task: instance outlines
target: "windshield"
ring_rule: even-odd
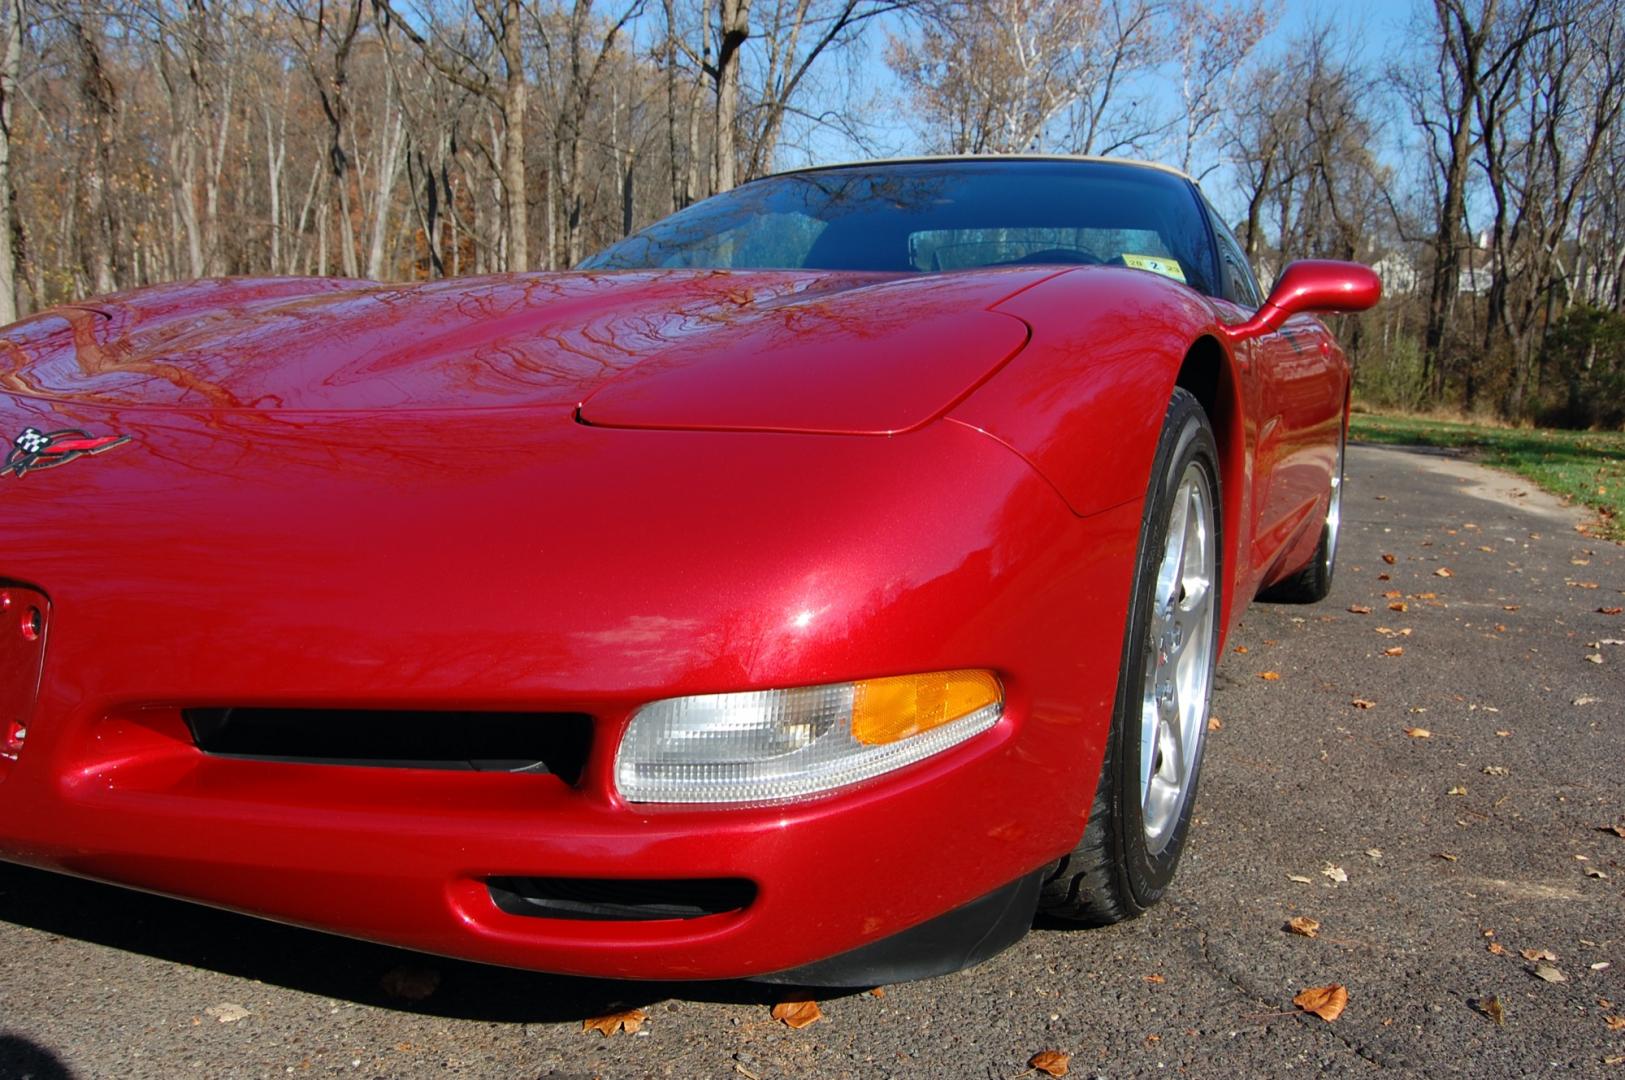
[[[1008,160],[855,166],[786,175],[753,182],[683,210],[585,260],[581,269],[704,268],[727,269],[805,269],[927,273],[993,266],[1034,264],[1131,266],[1164,274],[1212,294],[1216,261],[1193,188],[1181,177],[1153,169],[1109,162]]]

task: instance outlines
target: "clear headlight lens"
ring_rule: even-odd
[[[616,783],[621,796],[632,802],[722,803],[770,801],[821,792],[863,780],[925,758],[991,728],[1003,714],[1002,687],[990,671],[957,670],[803,688],[694,696],[657,701],[636,711],[616,753]]]

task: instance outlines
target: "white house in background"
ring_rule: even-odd
[[[1487,294],[1492,284],[1492,272],[1489,267],[1475,266],[1462,268],[1458,277],[1458,293],[1475,295],[1479,296]]]
[[[1390,252],[1374,263],[1372,268],[1378,276],[1382,284],[1384,294],[1389,296],[1409,294],[1417,290],[1420,275],[1409,258],[1399,252]]]

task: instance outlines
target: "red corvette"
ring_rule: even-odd
[[[1137,914],[1161,897],[1180,858],[1200,769],[1213,670],[1227,629],[1257,593],[1310,601],[1326,594],[1334,564],[1349,376],[1343,354],[1311,311],[1359,311],[1378,300],[1376,276],[1352,263],[1294,263],[1264,299],[1238,245],[1189,179],[1158,168],[1095,159],[930,159],[807,170],[759,180],[678,213],[566,272],[398,285],[315,279],[221,280],[162,286],[49,310],[0,331],[0,423],[9,448],[0,477],[0,857],[380,942],[556,973],[663,979],[746,977],[852,986],[936,974],[980,961],[1022,936],[1037,911],[1096,924]]]

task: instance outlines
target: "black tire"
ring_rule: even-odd
[[[1206,473],[1213,500],[1212,541],[1215,553],[1212,612],[1212,639],[1199,729],[1205,733],[1217,647],[1218,620],[1222,605],[1223,559],[1222,520],[1217,447],[1209,420],[1194,395],[1177,388],[1169,405],[1155,455],[1145,506],[1113,719],[1094,801],[1081,842],[1047,874],[1040,900],[1041,913],[1088,925],[1110,924],[1139,915],[1160,900],[1175,872],[1189,827],[1204,741],[1198,734],[1184,802],[1160,851],[1150,851],[1142,809],[1141,721],[1148,662],[1152,662],[1151,617],[1155,581],[1167,538],[1176,487],[1193,462]]]
[[[1329,595],[1332,587],[1340,527],[1340,504],[1346,437],[1345,433],[1340,436],[1334,475],[1328,499],[1328,512],[1313,559],[1303,569],[1271,586],[1260,594],[1260,600],[1276,603],[1303,604],[1317,603]]]

